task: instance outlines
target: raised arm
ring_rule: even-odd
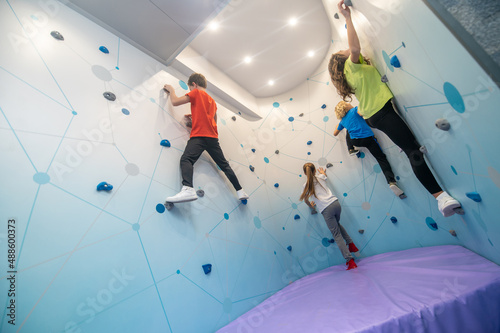
[[[345,17],[347,30],[349,50],[352,63],[359,63],[359,58],[361,50],[359,39],[358,37],[351,18],[351,12],[349,7],[344,4],[344,0],[343,0],[338,3],[338,9],[341,14]]]
[[[165,84],[163,89],[168,93],[170,94],[171,102],[174,105],[172,106],[177,106],[185,104],[189,102],[190,102],[190,97],[186,95],[178,97],[175,92],[175,90],[172,85]]]
[[[337,129],[335,129],[333,133],[334,136],[336,136],[341,132]]]

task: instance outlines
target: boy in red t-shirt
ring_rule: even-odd
[[[180,97],[177,96],[174,89],[171,85],[165,84],[164,89],[170,96],[173,106],[179,106],[190,102],[191,106],[192,128],[190,138],[180,161],[183,186],[181,192],[171,197],[166,198],[166,202],[182,202],[193,201],[197,199],[196,192],[193,187],[193,166],[205,149],[218,166],[226,175],[234,187],[240,200],[248,199],[249,197],[242,188],[234,172],[225,158],[219,144],[217,126],[216,122],[217,118],[216,114],[217,106],[215,102],[205,90],[207,86],[207,82],[204,76],[198,73],[194,73],[189,77],[188,84],[190,92]]]

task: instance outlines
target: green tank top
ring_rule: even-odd
[[[359,102],[359,112],[363,117],[364,119],[368,119],[380,110],[393,96],[393,94],[385,83],[381,81],[381,76],[375,67],[367,64],[363,61],[362,55],[360,55],[358,64],[352,62],[349,56],[345,63],[344,71],[348,84],[354,89],[356,98]]]

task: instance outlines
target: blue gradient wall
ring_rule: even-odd
[[[0,112],[0,196],[1,239],[2,253],[7,253],[7,220],[16,219],[17,269],[16,326],[8,324],[9,278],[6,254],[0,262],[0,302],[2,309],[1,332],[213,332],[298,278],[344,261],[336,245],[328,242],[331,236],[320,214],[312,215],[308,207],[298,201],[303,182],[301,167],[307,160],[323,166],[332,163],[328,171],[330,188],[338,195],[343,208],[341,221],[365,256],[420,246],[460,244],[499,264],[497,209],[500,182],[496,127],[500,94],[496,86],[424,5],[408,1],[385,4],[376,0],[360,5],[353,16],[364,47],[380,71],[387,75],[401,112],[421,142],[430,150],[427,156],[441,184],[464,204],[466,215],[441,218],[434,200],[414,178],[406,158],[382,133],[377,135],[409,198],[396,199],[386,185],[376,161],[368,154],[360,159],[347,155],[343,134],[337,138],[331,135],[337,123],[332,109],[339,100],[329,81],[325,62],[300,87],[286,94],[259,101],[262,119],[254,122],[219,106],[220,145],[250,197],[246,205],[239,203],[229,182],[206,154],[195,166],[195,187],[205,190],[204,198],[165,211],[160,203],[180,189],[179,159],[189,135],[181,120],[189,107],[173,108],[161,89],[164,83],[174,84],[179,95],[186,91],[184,79],[110,33],[55,1],[0,1]],[[456,112],[442,88],[446,81],[453,85],[462,96],[464,111]],[[332,19],[335,39],[331,45],[332,52],[346,47],[344,23]],[[391,70],[384,60],[383,52],[400,57],[402,68]],[[448,133],[435,129],[434,120],[448,117],[453,127]],[[112,192],[96,192],[96,185],[104,180],[114,186]],[[464,195],[473,190],[481,194],[483,201],[477,204]],[[66,40],[60,42],[49,35],[52,30],[60,31]],[[205,276],[201,265],[212,263],[212,272]],[[103,92],[114,92],[116,101],[104,99]],[[171,148],[159,146],[162,138],[171,141]],[[325,1],[326,8],[333,14],[334,2]],[[430,219],[438,225],[437,231],[428,226]],[[109,50],[109,55],[98,50],[103,45]],[[258,331],[258,321],[248,325]],[[457,238],[448,233],[455,229]]]

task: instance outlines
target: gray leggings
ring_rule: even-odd
[[[338,246],[344,258],[348,261],[354,258],[353,257],[350,252],[346,243],[349,244],[353,242],[352,240],[342,225],[339,223],[341,211],[341,206],[337,199],[336,201],[332,203],[326,208],[322,212],[322,214],[328,227],[332,234],[335,242]]]

